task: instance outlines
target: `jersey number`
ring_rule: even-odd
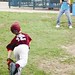
[[[16,39],[16,40],[21,41],[26,40],[25,35],[19,34]]]

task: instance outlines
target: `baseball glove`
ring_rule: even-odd
[[[10,69],[10,63],[15,61],[11,60],[13,59],[7,58],[7,63],[9,71]]]
[[[17,67],[16,69],[16,64],[15,63],[12,59],[8,58],[7,61],[8,68],[10,75],[15,75],[18,71]]]

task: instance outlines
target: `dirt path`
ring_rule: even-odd
[[[73,56],[75,56],[75,45],[72,45],[68,46],[62,46],[62,48],[66,49],[67,52]]]
[[[64,57],[66,58],[60,58],[52,60],[47,60],[41,59],[39,63],[38,62],[38,67],[43,70],[47,73],[51,73],[51,75],[75,75],[75,64],[70,63],[72,64],[66,63],[61,62],[64,61],[70,58],[68,57]],[[64,48],[67,53],[71,55],[71,57],[74,57],[75,55],[75,45],[70,45],[72,46],[62,46],[62,48]]]
[[[74,71],[75,73],[75,65],[74,64],[72,65],[67,64],[63,63],[59,62],[61,61],[55,60],[49,61],[45,60],[41,60],[43,61],[40,61],[39,68],[42,69],[47,73],[51,73],[51,75],[72,75],[73,73]]]

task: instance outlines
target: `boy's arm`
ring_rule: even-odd
[[[7,60],[8,70],[10,70],[10,63],[13,62],[14,62],[11,58],[12,50],[9,50],[8,53]]]
[[[70,5],[71,4],[71,0],[68,0],[68,4]]]
[[[60,4],[62,4],[62,0],[60,0]]]
[[[10,50],[9,49],[7,58],[11,58],[12,50]]]

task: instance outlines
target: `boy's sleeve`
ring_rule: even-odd
[[[10,45],[9,43],[6,47],[8,51],[10,50],[14,51],[13,50],[15,46],[15,45],[10,43]]]
[[[32,38],[28,35],[29,41],[30,43],[32,39]]]
[[[10,50],[14,51],[13,50],[16,45],[15,40],[15,37],[6,47],[8,51]]]

